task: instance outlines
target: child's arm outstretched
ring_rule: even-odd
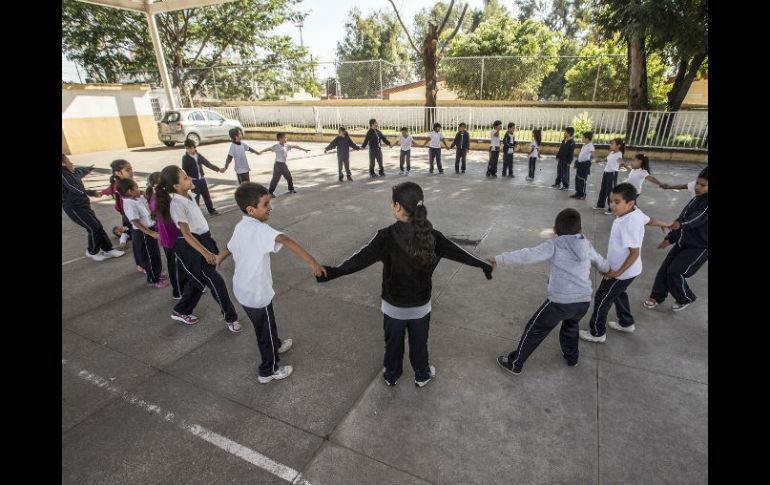
[[[327,276],[327,270],[321,265],[299,244],[284,234],[279,234],[274,241],[283,245],[302,259],[311,267],[314,276],[318,277]]]
[[[327,153],[327,151],[337,148],[338,138],[334,138],[330,144],[324,149],[324,153]]]
[[[660,187],[663,188],[664,184],[658,180],[658,179],[651,175],[647,175],[645,178],[645,180],[650,181],[650,182],[655,184]]]
[[[659,186],[663,189],[675,189],[684,190],[688,189],[688,188],[687,184],[679,184],[673,185],[665,183],[664,183]]]
[[[517,264],[533,264],[548,260],[552,257],[555,251],[554,240],[547,240],[539,245],[531,248],[525,248],[518,250],[509,252],[505,252],[492,258],[486,258],[495,268],[499,264],[502,266],[509,266]]]
[[[487,279],[493,279],[491,274],[494,269],[493,265],[486,261],[473,255],[460,247],[456,244],[445,237],[442,233],[435,231],[436,239],[436,251],[439,257],[449,259],[464,264],[482,269]]]
[[[220,170],[221,173],[225,173],[226,171],[233,159],[233,156],[229,154],[228,155],[226,159],[224,167]]]
[[[305,149],[297,145],[290,145],[291,148],[293,148],[301,150],[307,153],[307,152],[311,151],[309,149]]]
[[[354,273],[364,269],[376,262],[381,260],[381,243],[383,231],[378,231],[372,239],[361,249],[337,267],[324,266],[326,271],[324,276],[316,276],[317,282],[325,282],[338,277]]]

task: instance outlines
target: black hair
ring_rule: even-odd
[[[401,127],[400,130],[401,131],[408,131],[408,128],[404,126],[405,127]]]
[[[119,237],[120,237],[120,234],[116,231],[122,226],[115,226],[112,228],[112,232],[114,236]]]
[[[147,176],[147,182],[145,196],[148,202],[149,202],[153,195],[153,185],[157,185],[159,182],[161,173],[156,171]]]
[[[625,151],[625,143],[623,139],[621,138],[615,138],[610,141],[613,142],[619,146],[619,150],[623,155]]]
[[[441,124],[437,122],[433,124],[433,129],[435,130],[437,128],[441,128]]]
[[[641,160],[642,164],[641,163],[641,168],[645,170],[649,173],[652,173],[650,167],[649,161],[649,157],[646,156],[642,153],[638,153],[635,155],[635,159]]]
[[[115,172],[123,170],[126,166],[130,164],[127,160],[123,159],[117,159],[112,161],[110,165],[112,173],[109,179],[110,186],[112,186],[116,179]]]
[[[377,122],[376,119],[373,118],[369,120],[369,125],[370,127],[375,123]]]
[[[409,230],[407,237],[407,252],[422,265],[426,266],[435,263],[438,259],[435,249],[436,242],[432,232],[433,226],[427,218],[427,210],[424,204],[423,192],[420,186],[413,182],[405,182],[392,187],[392,202],[397,202],[410,217]]]
[[[582,133],[582,136],[590,141],[592,140],[593,136],[593,132],[591,131],[587,131]]]
[[[155,201],[156,213],[164,221],[171,221],[170,211],[171,194],[175,193],[173,186],[179,183],[180,177],[182,170],[178,165],[170,165],[163,168],[160,174],[160,180],[155,189]]]
[[[286,136],[286,133],[282,132],[277,132],[276,135],[276,139],[280,141],[280,139]]]
[[[632,201],[636,201],[638,195],[635,187],[629,183],[625,182],[617,185],[612,189],[611,193],[621,195],[622,199],[627,202]]]
[[[699,174],[697,178],[701,178],[707,181],[708,181],[708,166],[705,166]]]
[[[228,134],[231,140],[235,141],[235,136],[239,133],[243,134],[242,133],[244,132],[240,129],[242,128],[235,127],[233,128],[231,128],[228,132]]]
[[[196,142],[191,139],[187,138],[184,142],[184,146],[187,148],[196,148]],[[231,138],[233,138],[232,135]]]
[[[126,193],[132,188],[137,186],[136,182],[132,179],[122,178],[116,182],[116,189],[121,196],[126,197]]]
[[[494,121],[492,126],[495,127],[499,125],[502,125],[502,121],[498,120],[496,120]]]
[[[574,136],[575,129],[574,128],[574,127],[569,126],[565,128],[565,132],[569,134],[569,136]]]
[[[542,132],[540,128],[536,128],[532,130],[533,136],[538,146],[541,144],[542,134]]]
[[[509,122],[507,126],[507,128],[515,128],[515,123],[511,122]]]
[[[63,151],[62,153],[62,163],[64,163],[67,158],[67,156]]]
[[[341,126],[338,129],[338,131],[340,131],[344,132],[345,136],[348,136],[348,132],[346,128],[347,127]]]
[[[467,127],[466,123],[462,122],[460,122],[458,126],[458,128],[461,127]]]
[[[567,235],[572,235],[580,233],[582,229],[580,212],[573,208],[567,208],[558,213],[554,223],[555,231],[558,236]]]
[[[253,182],[244,182],[239,185],[235,191],[234,196],[237,205],[243,213],[247,213],[246,208],[250,206],[257,207],[259,203],[260,198],[269,194],[268,190],[263,185]]]

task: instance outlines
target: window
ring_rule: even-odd
[[[162,121],[171,123],[179,121],[180,117],[180,116],[179,112],[171,111],[167,112],[166,112],[164,117]]]
[[[188,120],[197,121],[204,121],[204,119],[203,114],[199,111],[194,111],[188,115]]]
[[[206,116],[210,121],[214,121],[218,122],[224,120],[224,118],[215,112],[211,111],[205,111]]]

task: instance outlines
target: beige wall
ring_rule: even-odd
[[[708,105],[708,79],[694,80],[682,104],[704,105]]]
[[[149,95],[149,85],[92,84],[63,84],[62,89],[62,150],[68,154],[136,147],[157,144],[157,129],[152,110]]]

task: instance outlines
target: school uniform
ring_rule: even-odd
[[[486,175],[496,177],[497,175],[497,169],[499,156],[500,146],[500,141],[499,132],[493,129],[490,133],[490,152],[488,166]]]
[[[539,148],[538,144],[536,140],[532,140],[530,143],[530,147],[528,165],[528,178],[534,179],[535,173],[536,163],[539,156]]]
[[[430,138],[429,147],[429,172],[434,173],[434,159],[439,173],[443,173],[441,158],[441,146],[440,142],[444,139],[443,133],[432,130],[426,135]]]
[[[228,324],[237,321],[237,314],[231,301],[223,278],[216,270],[215,266],[208,263],[199,252],[186,242],[181,232],[174,245],[175,258],[180,272],[184,272],[186,280],[182,292],[182,299],[172,308],[177,312],[183,315],[190,315],[200,300],[204,287],[208,287],[213,297],[219,305],[224,319]],[[183,223],[187,223],[191,233],[207,250],[214,254],[220,253],[216,244],[211,235],[208,224],[197,204],[187,195],[171,194],[170,215],[177,228]]]
[[[194,186],[193,191],[195,195],[196,204],[200,202],[202,196],[207,209],[210,214],[216,211],[215,210],[210,195],[206,179],[205,180],[203,167],[204,165],[209,168],[218,172],[219,168],[214,165],[210,162],[200,153],[196,153],[191,156],[185,153],[182,158],[182,168],[185,172],[192,180]]]
[[[66,167],[62,167],[62,208],[71,220],[82,227],[87,231],[87,245],[89,254],[94,255],[102,251],[111,251],[113,246],[102,225],[96,216],[90,205],[89,195],[98,195],[98,191],[85,189],[81,179],[92,170],[87,168],[76,168],[71,173]]]
[[[175,298],[181,298],[182,290],[184,283],[184,273],[181,273],[176,263],[176,258],[174,248],[177,239],[181,234],[179,230],[172,220],[165,221],[157,211],[155,196],[153,193],[148,204],[151,212],[155,214],[156,226],[156,230],[159,235],[158,241],[160,246],[165,254],[170,284],[172,288],[172,296]]]
[[[464,174],[466,170],[466,158],[469,147],[469,135],[467,131],[459,131],[456,135],[449,148],[456,148],[456,152],[455,169],[456,173],[460,173],[460,168]]]
[[[123,203],[123,209],[127,218],[131,221],[131,230],[133,243],[138,249],[141,259],[141,264],[145,271],[148,284],[156,283],[160,281],[162,266],[160,256],[160,251],[157,240],[140,230],[134,221],[139,220],[141,224],[151,231],[155,231],[155,224],[151,217],[151,213],[146,199],[143,195],[136,199],[124,198]]]
[[[274,296],[273,283],[270,264],[270,255],[279,251],[283,245],[275,241],[281,233],[270,226],[245,214],[235,227],[233,234],[227,245],[227,249],[231,252],[235,265],[233,277],[233,293],[235,298],[241,305],[253,324],[261,357],[258,373],[263,377],[270,376],[278,370],[280,361],[278,350],[282,343],[278,335],[272,301]]]
[[[352,176],[349,166],[349,149],[359,150],[360,149],[352,140],[348,134],[344,136],[338,136],[324,149],[327,150],[336,149],[336,152],[338,164],[338,175],[341,180],[343,176],[343,164],[348,177]]]
[[[399,166],[401,172],[405,171],[404,170],[404,164],[406,164],[406,171],[409,172],[410,170],[411,146],[413,142],[413,138],[411,135],[404,137],[399,133],[398,140],[400,145]]]
[[[530,355],[561,321],[559,339],[563,356],[569,365],[574,365],[578,362],[579,321],[588,311],[592,295],[591,270],[592,266],[603,272],[609,271],[609,263],[597,253],[589,241],[581,234],[559,236],[546,241],[535,247],[504,253],[495,257],[496,264],[501,267],[519,264],[532,264],[545,261],[549,261],[550,271],[548,281],[548,297],[536,311],[525,326],[520,340],[516,349],[508,354],[508,359],[512,364],[513,370],[518,372]]]
[[[590,173],[591,158],[592,154],[595,150],[593,143],[589,142],[582,145],[577,161],[575,163],[576,172],[575,181],[575,192],[574,196],[577,198],[582,198],[586,196],[587,179]]]
[[[245,181],[249,181],[249,173],[250,169],[246,154],[251,148],[242,140],[239,142],[232,142],[229,148],[228,155],[233,157],[234,167],[239,184]]]
[[[379,166],[379,175],[384,177],[383,157],[381,147],[381,142],[384,143],[390,147],[392,145],[379,129],[370,128],[366,133],[364,141],[361,146],[362,149],[369,146],[369,172],[371,177],[375,176],[374,165],[376,160]]]
[[[131,223],[126,216],[123,209],[123,198],[117,191],[116,187],[117,179],[114,179],[110,186],[102,191],[102,195],[107,195],[112,196],[115,202],[113,207],[118,211],[121,216],[121,226],[129,228],[129,239],[131,239]],[[142,267],[142,260],[139,248],[132,240],[132,253],[136,265]]]
[[[286,162],[288,153],[294,147],[286,143],[282,144],[276,143],[269,149],[275,153],[275,161],[273,171],[273,175],[268,190],[270,195],[273,195],[279,181],[282,176],[286,179],[289,192],[294,191],[293,179]]]
[[[618,324],[623,327],[629,327],[635,323],[630,310],[630,306],[627,289],[633,281],[642,271],[642,260],[641,249],[645,232],[645,226],[651,219],[636,206],[632,211],[620,217],[616,217],[611,228],[608,247],[607,260],[611,269],[620,268],[630,253],[629,248],[640,248],[640,254],[634,263],[615,279],[602,279],[594,297],[594,308],[589,322],[590,334],[595,337],[603,336],[606,332],[606,322],[609,311],[613,304],[617,312]]]
[[[599,196],[596,207],[604,208],[606,203],[609,209],[609,199],[612,191],[617,183],[617,179],[620,162],[623,154],[619,151],[608,154],[603,174]]]
[[[570,164],[574,157],[574,149],[575,143],[573,138],[563,140],[556,155],[557,163],[557,174],[553,187],[557,188],[561,185],[562,189],[567,190],[569,187],[569,183],[570,173],[569,175]]]
[[[449,240],[439,231],[433,230],[437,259],[431,264],[423,265],[414,260],[407,251],[407,244],[412,230],[411,224],[398,221],[392,225],[379,230],[369,242],[352,256],[337,267],[325,267],[328,275],[316,277],[319,282],[324,282],[362,270],[379,261],[383,262],[382,278],[381,307],[384,317],[385,351],[384,362],[386,380],[393,385],[401,375],[403,371],[404,336],[409,335],[409,354],[416,380],[423,381],[430,377],[427,345],[431,308],[432,275],[441,258],[445,258],[483,269],[487,278],[491,279],[492,266],[487,262],[472,255]]]
[[[681,228],[669,232],[665,238],[673,244],[657,273],[651,293],[651,298],[661,304],[670,293],[677,303],[683,304],[694,302],[697,298],[688,285],[686,279],[694,275],[708,259],[708,193],[691,199],[685,206],[676,220],[680,223]]]
[[[630,171],[626,182],[629,183],[635,187],[637,194],[637,196],[641,195],[642,189],[642,185],[644,181],[649,174],[649,172],[641,167],[637,169],[633,169]]]
[[[514,177],[513,172],[513,163],[515,151],[516,142],[514,134],[506,131],[503,140],[503,144],[505,149],[503,165],[502,176],[506,176],[506,169],[509,177]]]

